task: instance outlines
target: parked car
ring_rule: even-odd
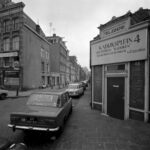
[[[85,81],[81,81],[86,85],[87,88],[88,86],[88,80],[83,80]]]
[[[83,95],[84,93],[84,91],[81,83],[71,83],[73,84],[69,84],[67,89],[66,90],[69,94],[70,97],[79,96]]]
[[[8,95],[8,90],[5,90],[0,88],[0,99],[5,99]]]
[[[31,94],[27,102],[27,105],[26,110],[25,110],[21,112],[12,112],[10,115],[10,124],[8,124],[8,127],[12,128],[14,132],[17,129],[24,130],[24,131],[28,130],[43,131],[53,132],[62,131],[63,128],[65,123],[69,115],[72,111],[72,100],[73,99],[69,98],[68,92],[64,91],[65,92],[40,92]]]
[[[81,81],[81,85],[82,85],[84,91],[85,91],[87,86],[85,82],[83,81]]]

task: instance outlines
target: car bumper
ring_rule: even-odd
[[[39,127],[27,126],[22,126],[16,125],[8,124],[8,127],[12,128],[13,130],[17,129],[26,130],[30,130],[43,131],[50,131],[51,132],[58,131],[60,127],[52,128]]]

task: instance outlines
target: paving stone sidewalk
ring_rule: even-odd
[[[88,89],[83,98],[80,99],[77,106],[73,109],[73,113],[68,122],[64,132],[59,140],[50,146],[54,150],[58,149],[61,150],[150,150],[150,124],[138,121],[133,120],[129,120],[125,121],[116,119],[102,115],[99,111],[91,109],[89,104],[90,100],[90,90]]]

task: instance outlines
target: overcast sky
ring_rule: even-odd
[[[89,68],[89,41],[93,39],[99,32],[97,28],[100,24],[104,24],[110,20],[113,16],[117,17],[123,15],[129,11],[129,10],[133,13],[141,7],[145,9],[150,9],[150,0],[11,0],[14,2],[18,2],[22,1],[26,5],[24,10],[37,24],[39,21],[39,24],[46,35],[49,36],[55,33],[59,36],[63,37],[66,42],[67,47],[70,52],[70,55],[76,55],[79,64],[83,67],[85,66]],[[49,25],[52,23],[52,26]]]

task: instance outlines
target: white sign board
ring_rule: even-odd
[[[109,26],[102,30],[100,34],[101,34],[101,38],[105,38],[109,36],[117,34],[121,32],[124,32],[128,30],[130,25],[130,18],[129,18],[127,19],[126,19],[122,21],[119,23]]]
[[[91,46],[91,65],[109,64],[110,63],[124,62],[138,60],[142,60],[147,58],[147,29],[143,29],[138,31],[137,31],[126,34],[112,38],[105,40],[98,41],[97,43],[92,43]]]

